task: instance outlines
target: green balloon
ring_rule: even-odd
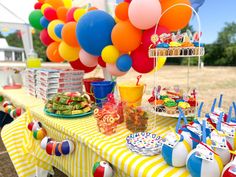
[[[43,28],[44,27],[40,24],[40,20],[42,16],[43,18],[43,15],[41,11],[42,10],[35,10],[31,12],[29,16],[29,21],[32,27],[36,28],[34,29],[42,30]]]

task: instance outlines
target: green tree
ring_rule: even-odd
[[[11,46],[18,47],[22,48],[23,46],[22,40],[20,35],[19,31],[15,31],[17,32],[11,33],[7,36],[6,35],[6,39],[9,45]]]
[[[221,32],[219,32],[217,40],[213,44],[207,45],[205,47],[206,53],[204,57],[204,61],[206,65],[221,65],[232,66],[236,66],[236,23],[232,22],[233,23],[226,23],[225,26]]]

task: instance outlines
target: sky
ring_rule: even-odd
[[[210,43],[214,42],[217,38],[217,36],[218,32],[222,31],[223,28],[226,22],[236,22],[236,0],[205,0],[205,2],[201,8],[200,6],[199,13],[198,11],[201,20],[201,24],[203,36],[202,37],[202,42],[206,43]],[[0,0],[0,3],[4,5],[20,17],[26,22],[28,22],[28,17],[29,13],[33,10],[34,2],[35,4],[36,0]],[[2,8],[0,5],[0,11],[1,13],[0,18],[0,22],[9,20],[10,21],[14,22],[15,21],[20,21],[14,18],[3,11],[5,13],[2,13]],[[197,22],[196,18],[193,18],[190,23],[191,24],[193,25],[195,30],[197,30]],[[4,31],[8,31],[5,28]],[[84,0],[79,0],[82,1]],[[108,0],[111,1],[113,0]]]

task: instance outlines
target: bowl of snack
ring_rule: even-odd
[[[65,92],[63,93],[59,93],[53,96],[52,99],[49,99],[46,104],[44,110],[45,114],[46,114],[53,117],[64,118],[74,118],[87,116],[92,114],[93,112],[93,108],[92,103],[88,94],[82,94],[78,92]]]

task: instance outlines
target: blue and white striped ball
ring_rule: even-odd
[[[192,177],[220,177],[223,169],[223,165],[222,161],[220,157],[216,155],[214,155],[214,160],[211,162],[207,161],[195,156],[197,149],[193,149],[189,154],[186,161],[186,166]]]
[[[41,148],[45,150],[47,145],[51,140],[52,142],[52,139],[50,137],[46,136],[42,139],[42,140],[40,144]]]
[[[162,155],[167,164],[174,167],[181,167],[185,166],[187,156],[191,150],[191,147],[185,139],[184,141],[184,138],[181,134],[180,136],[180,140],[175,147],[171,147],[165,144],[163,144],[162,149]]]
[[[183,135],[184,139],[187,141],[191,148],[192,149],[196,148],[196,147],[198,144],[199,143],[191,139],[191,137],[199,141],[201,141],[201,137],[199,136],[195,133],[186,128],[180,128],[182,129],[178,132],[182,135]]]

